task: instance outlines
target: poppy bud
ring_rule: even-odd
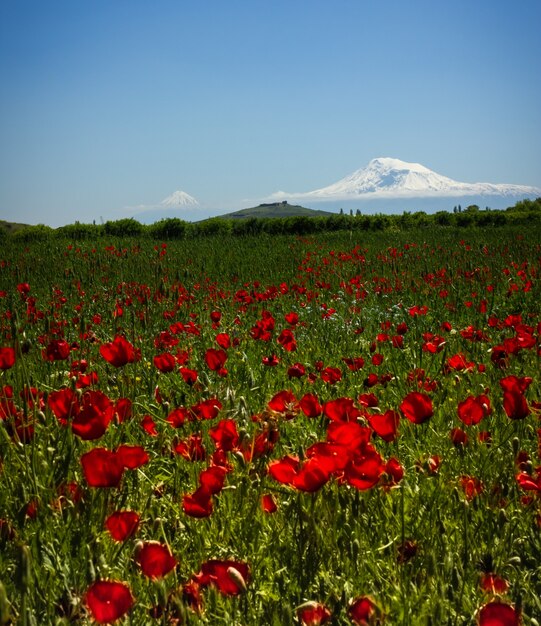
[[[30,580],[30,552],[28,546],[24,544],[20,546],[19,553],[18,567],[16,574],[17,585],[25,594],[28,588]]]
[[[227,574],[232,581],[243,591],[246,592],[247,588],[246,582],[240,571],[231,566],[227,568]]]
[[[352,555],[352,561],[355,562],[357,561],[360,550],[360,545],[358,539],[355,539],[352,543],[351,547]]]
[[[455,566],[454,566],[451,573],[451,585],[449,585],[457,590],[460,586],[461,577],[457,567]]]
[[[142,549],[144,545],[144,544],[142,540],[140,540],[136,542],[134,548],[134,557],[137,558]]]
[[[244,467],[246,466],[246,462],[244,457],[241,451],[239,450],[235,450],[237,451],[233,451],[233,454],[238,461],[241,466]]]
[[[518,437],[514,437],[512,440],[512,449],[515,457],[516,456],[517,456],[520,446],[520,441]]]

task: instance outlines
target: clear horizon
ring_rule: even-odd
[[[342,0],[331,4],[320,0],[261,4],[240,0],[227,3],[161,0],[151,5],[141,0],[85,3],[21,1],[0,6],[0,219],[54,225],[136,217],[141,207],[153,207],[177,190],[185,191],[209,209],[241,209],[282,189],[295,194],[332,184],[377,157],[386,156],[417,163],[461,182],[505,183],[541,187],[541,43],[537,31],[541,16],[541,2],[529,0],[516,4],[500,1],[437,3],[417,0],[410,3]]]

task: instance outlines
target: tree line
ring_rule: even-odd
[[[534,200],[525,199],[504,210],[482,209],[475,204],[453,212],[441,211],[431,214],[421,211],[398,214],[363,214],[359,211],[347,214],[343,212],[323,217],[311,217],[305,216],[273,218],[259,218],[253,217],[238,219],[215,217],[198,222],[187,222],[177,218],[163,219],[152,224],[145,225],[132,218],[128,218],[97,224],[86,224],[77,222],[54,229],[45,225],[27,226],[12,232],[0,228],[0,237],[23,242],[57,238],[76,240],[97,239],[107,237],[147,238],[157,240],[170,240],[218,235],[246,236],[264,233],[271,235],[307,235],[321,232],[344,231],[404,231],[428,228],[463,228],[467,227],[490,228],[512,225],[521,226],[530,226],[541,223],[541,197]]]

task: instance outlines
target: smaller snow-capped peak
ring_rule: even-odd
[[[193,197],[187,193],[181,190],[177,190],[160,202],[160,206],[167,208],[178,208],[195,207],[199,205],[199,202]]]

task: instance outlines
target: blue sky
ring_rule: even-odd
[[[537,0],[504,1],[366,0],[206,0],[114,0],[2,0],[0,10],[0,219],[55,225],[131,216],[139,205],[154,205],[179,188],[213,209],[241,208],[280,189],[298,193],[330,184],[381,155],[417,162],[460,181],[541,185],[541,2]]]

